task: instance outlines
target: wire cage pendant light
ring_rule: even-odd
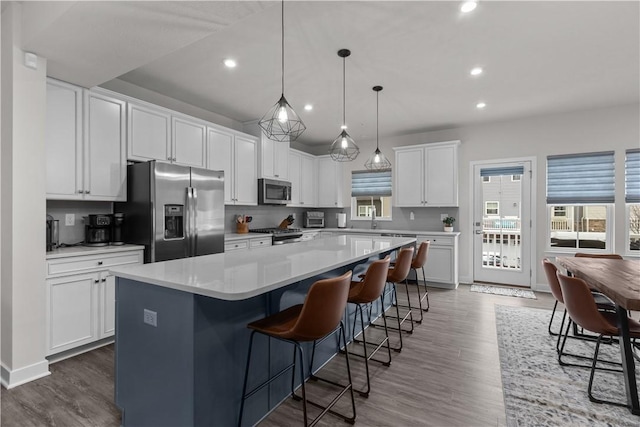
[[[381,86],[375,86],[371,89],[376,92],[376,150],[372,155],[365,163],[365,168],[369,170],[376,171],[380,171],[387,170],[391,169],[391,164],[390,162],[379,149],[379,92],[384,88]]]
[[[359,155],[359,149],[351,137],[346,130],[346,116],[345,109],[346,101],[345,88],[346,84],[345,82],[346,78],[345,67],[346,57],[350,56],[351,52],[347,49],[342,49],[338,51],[338,56],[343,59],[343,118],[342,131],[332,144],[329,151],[331,157],[334,161],[343,162],[352,161]]]
[[[259,122],[259,126],[261,127],[267,138],[277,141],[295,141],[306,129],[305,125],[286,99],[284,95],[284,77],[285,73],[284,52],[284,0],[282,0],[281,7],[281,43],[282,89],[281,96],[277,103],[265,114]]]

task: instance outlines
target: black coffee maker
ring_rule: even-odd
[[[111,245],[124,245],[123,234],[124,213],[114,213],[112,216],[111,239]]]
[[[92,214],[85,217],[85,239],[84,246],[108,246],[111,240],[111,233],[112,215],[108,214]]]

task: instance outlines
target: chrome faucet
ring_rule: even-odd
[[[375,229],[377,228],[377,224],[375,220],[376,218],[376,210],[375,206],[372,206],[371,215],[371,229]]]

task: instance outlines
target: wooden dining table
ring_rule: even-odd
[[[635,364],[629,331],[628,310],[640,311],[640,260],[624,260],[581,257],[558,257],[557,262],[575,277],[581,278],[593,288],[610,298],[616,305],[618,324],[620,331],[620,337],[619,342],[621,353],[628,409],[635,415],[640,415],[640,407],[635,370]]]

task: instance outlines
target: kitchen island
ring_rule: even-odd
[[[186,426],[235,425],[237,421],[250,333],[246,327],[248,323],[302,302],[310,285],[318,279],[337,276],[372,259],[377,259],[405,245],[414,243],[416,238],[356,236],[339,236],[287,245],[196,257],[111,270],[116,277],[116,369],[115,399],[123,414],[122,425],[151,426]],[[288,344],[261,337],[256,340],[248,384],[250,388],[290,363],[292,351]],[[285,375],[256,394],[246,403],[244,420],[250,424],[256,423],[286,398],[290,390],[290,376]],[[337,354],[337,340],[329,339],[317,348],[315,369]],[[307,368],[310,356],[306,350]]]

